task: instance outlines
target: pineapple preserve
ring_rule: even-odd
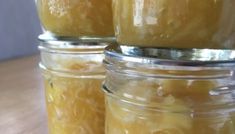
[[[125,46],[111,46],[106,49],[104,62],[107,70],[107,74],[103,88],[106,94],[106,112],[105,133],[108,134],[235,134],[235,90],[233,72],[234,74],[234,56],[229,55],[230,51],[226,52],[214,50],[216,53],[221,55],[215,58],[206,55],[204,51],[197,50],[181,52],[177,50],[146,48],[137,48]],[[186,57],[180,57],[186,53],[191,54]],[[206,51],[207,55],[210,52]],[[230,60],[233,56],[233,61]]]
[[[104,43],[76,43],[58,41],[50,42],[41,41],[39,48],[41,52],[41,60],[40,67],[42,70],[45,86],[45,90],[48,118],[49,134],[104,134],[104,95],[100,88],[103,80],[105,76],[105,71],[102,65],[102,61],[104,57],[103,52],[104,47],[108,44]]]

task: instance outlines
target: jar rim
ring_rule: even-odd
[[[231,68],[235,67],[235,50],[221,49],[185,49],[163,48],[157,48],[130,46],[113,44],[105,48],[105,60],[107,63],[112,62],[110,59],[114,61],[121,62],[126,62],[140,64],[155,65],[159,66],[178,67],[193,67],[208,68],[212,69],[213,68],[217,69],[226,68]]]
[[[40,44],[38,47],[40,51],[43,51],[51,53],[55,53],[72,54],[86,54],[84,53],[91,54],[99,54],[104,52],[105,47],[109,45],[110,44],[109,42],[105,42],[104,40],[99,42],[95,42],[95,40],[93,39],[88,38],[83,40],[77,39],[79,40],[72,40],[68,39],[58,40],[58,38],[52,36],[47,34],[43,34],[38,36],[39,44]]]

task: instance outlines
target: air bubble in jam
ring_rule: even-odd
[[[67,12],[67,11],[70,7],[69,8],[69,4],[68,2],[70,1],[56,0],[51,0],[49,1],[48,2],[48,6],[51,14],[56,16],[60,17],[64,16]]]

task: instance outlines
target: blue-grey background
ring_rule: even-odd
[[[37,14],[35,5],[34,0],[0,0],[0,61],[3,60],[22,56],[31,55],[35,53],[38,53],[37,47],[38,43],[37,41],[37,37],[41,32],[41,30]]]

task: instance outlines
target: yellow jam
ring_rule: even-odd
[[[113,6],[114,16],[114,23],[117,40],[119,43],[127,45],[146,46],[178,48],[235,48],[235,25],[234,21],[235,19],[234,12],[235,0],[114,0]]]
[[[114,34],[112,16],[111,0],[37,0],[38,13],[42,24],[45,30],[58,36],[62,36],[79,37],[83,36],[96,37],[104,37],[113,36]]]
[[[46,99],[48,115],[48,119],[49,133],[52,134],[104,134],[104,97],[102,91],[100,91],[101,83],[102,85],[103,78],[88,76],[90,77],[82,77],[82,75],[71,74],[75,76],[69,76],[53,73],[45,70],[44,74],[46,91]],[[99,66],[99,65],[93,63],[93,67],[91,67],[91,63],[84,64],[86,63],[81,64],[70,62],[71,63],[66,63],[65,67],[70,70],[77,71],[83,71],[81,72],[91,71]]]
[[[120,87],[120,89],[115,91],[114,95],[121,96],[124,98],[116,98],[112,96],[106,96],[106,134],[231,134],[235,133],[235,116],[234,112],[225,112],[225,109],[221,108],[216,110],[222,110],[218,116],[218,111],[213,110],[211,106],[219,104],[223,99],[232,99],[228,96],[218,96],[212,97],[209,91],[219,86],[219,81],[216,79],[190,79],[192,80],[184,79],[150,79],[140,80],[129,82]],[[201,105],[208,103],[208,105],[204,106]]]

